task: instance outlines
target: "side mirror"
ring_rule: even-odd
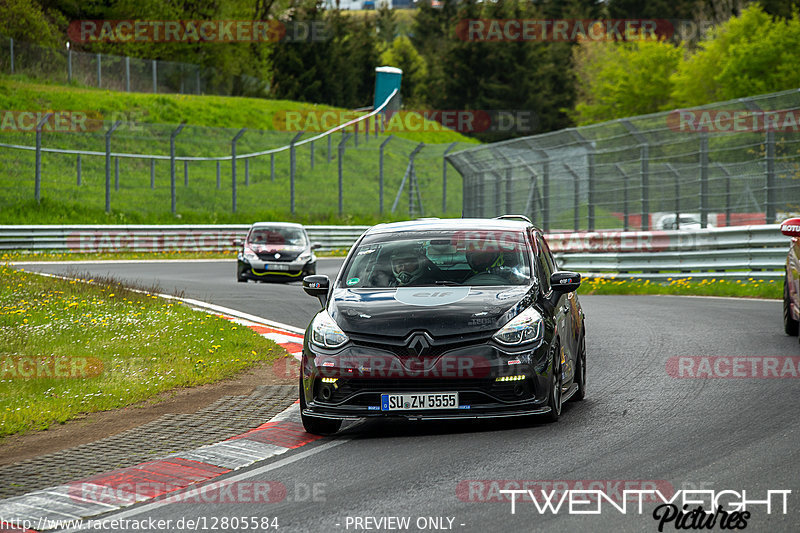
[[[787,236],[794,237],[800,237],[800,217],[785,220],[781,225],[781,230],[782,234]]]
[[[315,242],[311,244],[311,250],[317,250],[321,248],[322,248],[322,244],[318,242]]]
[[[581,283],[581,277],[579,273],[568,271],[555,271],[550,278],[550,283],[551,287],[555,293],[567,293],[572,292],[578,289]]]
[[[241,247],[243,244],[243,240],[241,239],[234,239],[232,242],[233,245],[237,247]]]
[[[318,298],[323,308],[326,306],[330,285],[330,278],[326,275],[313,275],[304,277],[302,283],[304,291],[309,295]]]

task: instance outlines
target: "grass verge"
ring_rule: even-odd
[[[57,251],[42,251],[22,253],[13,251],[2,253],[0,257],[0,262],[4,263],[25,262],[38,262],[73,261],[77,262],[86,261],[113,260],[189,260],[193,259],[228,260],[236,259],[237,251],[204,252],[178,251],[148,252],[107,252],[85,253],[65,253]],[[349,249],[335,249],[324,251],[317,251],[316,256],[321,257],[345,257]]]
[[[171,135],[182,120],[188,124],[174,140],[176,156],[209,157],[231,156],[231,142],[243,126],[248,129],[235,144],[238,156],[287,145],[296,135],[273,119],[288,111],[343,111],[323,106],[287,101],[213,96],[141,94],[42,84],[0,76],[0,109],[23,111],[90,111],[100,113],[107,121],[91,131],[43,131],[42,147],[95,152],[81,155],[43,152],[41,158],[40,202],[35,201],[36,152],[2,147],[0,151],[0,187],[5,193],[0,199],[0,224],[89,224],[250,223],[257,220],[288,220],[309,224],[364,224],[403,219],[408,215],[408,183],[399,195],[411,153],[421,141],[427,143],[414,160],[418,189],[428,216],[458,216],[462,211],[461,180],[451,174],[446,193],[443,189],[443,155],[453,142],[452,151],[474,146],[480,143],[431,121],[422,121],[416,130],[365,139],[363,126],[358,137],[340,135],[296,147],[294,162],[288,151],[236,161],[236,210],[233,206],[234,171],[232,161],[178,161],[175,166],[175,214],[172,210],[172,166],[169,159],[123,158],[109,160],[110,210],[106,212],[105,132],[118,118],[122,122],[109,139],[111,152],[170,156]],[[35,146],[35,132],[11,126],[0,132],[0,144]],[[383,188],[379,179],[380,145],[384,143]],[[339,207],[339,162],[342,169],[341,211]],[[293,185],[289,177],[293,166],[296,170]],[[338,118],[329,120],[330,125],[341,122]],[[399,207],[390,210],[396,197]]]
[[[175,387],[191,387],[228,378],[260,361],[269,361],[285,355],[281,348],[246,328],[214,315],[200,313],[182,305],[128,289],[111,280],[96,280],[91,284],[39,276],[3,265],[0,271],[0,437],[46,428],[55,423],[62,423],[82,413],[114,409],[140,402]]]
[[[606,278],[593,278],[583,280],[579,289],[579,294],[620,295],[641,295],[656,294],[667,295],[722,296],[753,298],[776,299],[782,298],[782,284],[773,280],[768,281],[751,278],[745,280],[707,279],[701,279],[697,280],[690,278],[668,279],[662,282],[638,279],[622,280]]]

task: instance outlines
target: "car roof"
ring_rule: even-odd
[[[428,231],[490,230],[501,231],[523,231],[534,226],[530,223],[520,219],[496,219],[474,218],[456,218],[454,219],[420,219],[409,221],[379,224],[367,230],[366,234],[393,233],[408,231]]]
[[[285,227],[304,228],[301,224],[296,223],[284,222],[257,222],[252,224],[252,228],[260,228],[265,227],[263,228],[276,227]]]

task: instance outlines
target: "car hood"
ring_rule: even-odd
[[[425,330],[434,336],[445,336],[496,330],[532,303],[533,285],[508,287],[406,287],[386,289],[357,289],[335,288],[327,310],[345,333],[354,333],[403,337],[413,330]]]

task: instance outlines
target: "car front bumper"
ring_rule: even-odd
[[[549,351],[549,343],[542,342],[528,349],[509,351],[490,341],[459,347],[430,357],[410,358],[373,346],[348,345],[337,351],[322,349],[304,340],[301,389],[303,414],[322,418],[349,419],[389,417],[422,420],[489,418],[549,413],[548,401],[552,379],[552,355]],[[455,409],[385,411],[380,408],[382,394],[410,394],[459,392],[459,407]]]
[[[316,268],[316,259],[305,261],[279,262],[270,262],[258,260],[247,260],[240,256],[237,261],[237,273],[239,277],[253,280],[276,279],[292,280],[293,279],[300,279],[305,275],[315,274]]]

